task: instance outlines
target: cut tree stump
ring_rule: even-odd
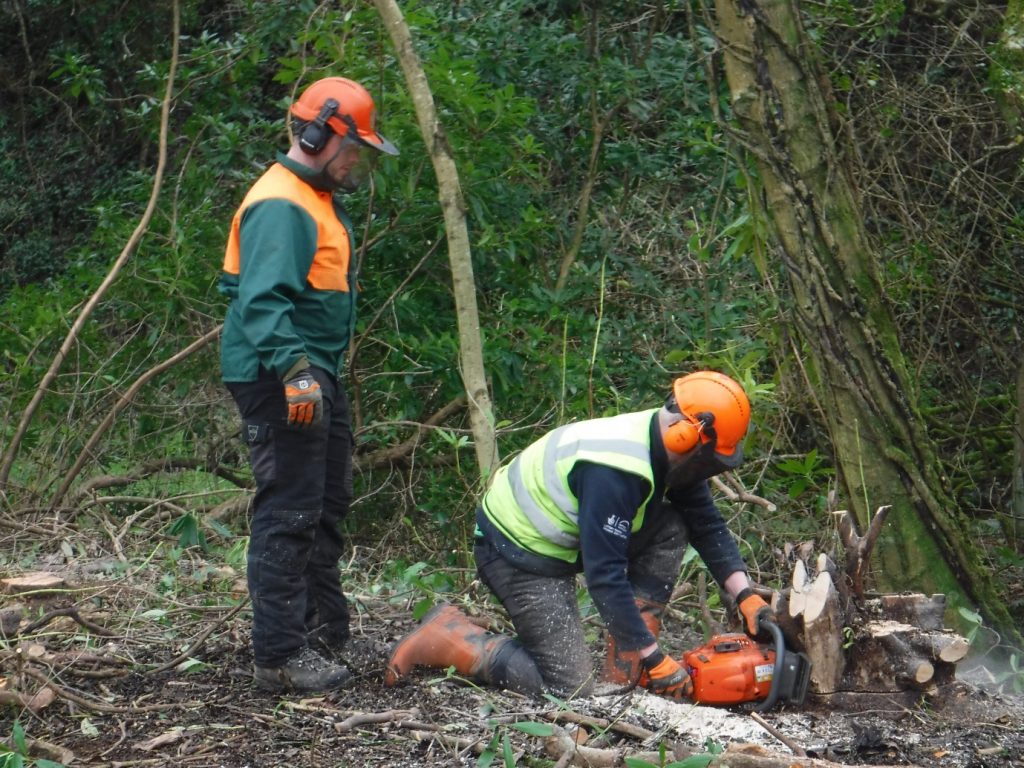
[[[956,665],[969,651],[967,640],[944,627],[946,604],[944,595],[903,594],[867,595],[863,589],[869,554],[888,508],[883,506],[877,514],[867,535],[859,537],[847,512],[837,513],[847,561],[841,570],[823,553],[814,558],[806,551],[795,563],[790,587],[772,596],[773,607],[788,645],[808,655],[811,665],[809,688],[812,693],[826,695],[847,692],[871,693],[927,692],[956,679]]]
[[[806,567],[799,559],[794,569],[791,588],[776,601],[775,610],[784,634],[797,635],[799,639],[796,645],[807,654],[811,664],[810,690],[820,693],[830,693],[839,689],[845,663],[843,651],[843,630],[840,618],[838,594],[828,571],[819,572],[814,579],[809,578]]]
[[[849,687],[855,690],[877,692],[907,689],[925,690],[932,686],[951,682],[955,679],[956,663],[966,655],[969,646],[962,637],[944,630],[929,630],[892,620],[868,622],[858,633],[853,646],[857,651],[850,654],[845,676]]]

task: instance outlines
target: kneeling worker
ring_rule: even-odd
[[[739,465],[750,415],[749,400],[739,383],[721,373],[702,371],[677,379],[664,407],[564,425],[533,443],[500,471],[478,507],[474,552],[478,574],[503,604],[517,632],[517,638],[486,632],[450,604],[433,608],[417,628],[394,646],[384,680],[390,686],[415,666],[454,667],[459,674],[525,694],[588,695],[595,681],[577,602],[576,574],[582,570],[588,591],[608,630],[608,645],[602,680],[626,685],[634,683],[671,698],[689,698],[693,686],[685,669],[660,649],[657,641],[663,610],[677,581],[687,544],[692,544],[718,583],[736,600],[749,634],[757,634],[760,619],[771,617],[771,608],[751,590],[743,560],[711,495],[708,479]]]

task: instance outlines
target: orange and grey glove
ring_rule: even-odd
[[[693,684],[687,671],[677,662],[659,649],[641,660],[643,667],[638,684],[655,694],[678,700],[685,699],[691,699],[693,694]]]
[[[309,369],[304,369],[288,380],[284,382],[284,391],[287,407],[287,421],[288,425],[302,428],[306,428],[318,425],[322,419],[323,409],[322,389]]]
[[[775,615],[768,603],[748,587],[740,591],[736,597],[737,606],[743,619],[745,632],[751,637],[757,637],[762,631],[761,622],[775,622]]]

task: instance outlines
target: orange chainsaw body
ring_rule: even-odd
[[[689,671],[694,687],[693,700],[697,703],[728,706],[767,699],[771,689],[776,658],[776,651],[768,646],[759,645],[743,634],[732,633],[714,636],[703,646],[683,654],[683,664]]]

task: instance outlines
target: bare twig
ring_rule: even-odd
[[[418,714],[416,709],[410,710],[391,710],[374,713],[355,712],[343,721],[334,724],[334,730],[338,733],[348,732],[361,725],[367,724],[405,721]],[[422,729],[425,724],[417,722],[416,727]]]
[[[249,600],[245,599],[217,621],[210,624],[193,642],[188,648],[176,657],[168,662],[154,669],[150,670],[147,674],[151,675],[164,672],[175,667],[192,656],[195,652],[206,640],[213,631],[219,626],[223,625],[240,612],[244,606],[248,605]]]
[[[715,476],[711,480],[717,489],[731,501],[753,504],[764,508],[770,512],[778,510],[775,504],[763,498],[745,490],[737,477],[732,473],[727,473],[722,476]],[[728,485],[725,480],[729,481]]]
[[[196,351],[204,347],[218,335],[222,326],[217,327],[161,363],[153,367],[137,378],[93,432],[82,449],[73,465],[66,473],[58,489],[51,499],[51,507],[56,508],[60,505],[72,483],[89,457],[93,449],[121,411],[128,406],[140,389],[153,378],[188,357]]]
[[[359,459],[358,463],[362,465],[377,466],[389,464],[403,459],[413,452],[422,439],[424,433],[431,427],[440,425],[453,414],[466,406],[467,400],[464,394],[455,398],[428,418],[424,423],[418,425],[416,430],[411,437],[399,444],[374,452]]]
[[[25,665],[22,669],[21,673],[48,687],[59,697],[76,704],[88,710],[110,714],[135,714],[149,712],[165,711],[176,709],[198,707],[202,706],[202,702],[157,704],[142,706],[116,706],[94,699],[88,699],[73,692],[54,682],[47,676]]]
[[[769,723],[757,712],[750,712],[751,718],[765,729],[769,733],[790,749],[796,755],[800,757],[806,757],[807,753],[801,746],[781,732]]]
[[[66,608],[58,609],[48,612],[28,626],[18,634],[25,635],[30,634],[55,619],[61,617],[69,617],[94,634],[104,637],[116,637],[115,633],[81,616],[77,607],[72,606]]]

